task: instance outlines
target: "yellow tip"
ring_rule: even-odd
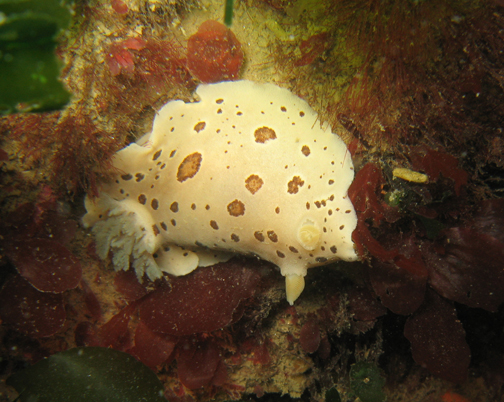
[[[286,286],[286,298],[290,305],[293,305],[295,301],[301,294],[305,286],[305,281],[303,276],[294,274],[285,276]]]

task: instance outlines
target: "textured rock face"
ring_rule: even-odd
[[[171,101],[161,109],[154,122],[152,133],[117,153],[113,164],[119,173],[114,182],[103,186],[98,200],[86,200],[87,213],[83,219],[85,225],[94,227],[99,255],[104,259],[112,250],[115,269],[129,269],[130,257],[139,278],[145,273],[152,279],[160,277],[162,271],[181,276],[197,268],[224,260],[234,253],[256,255],[279,266],[286,279],[288,300],[292,303],[302,291],[307,268],[341,259],[352,261],[357,259],[351,236],[356,224],[356,214],[346,193],[354,175],[351,158],[343,141],[326,126],[320,127],[317,115],[306,102],[286,90],[271,84],[258,84],[247,80],[199,86],[197,93],[201,101],[189,104],[179,101]]]

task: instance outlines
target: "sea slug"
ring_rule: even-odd
[[[351,237],[357,222],[356,213],[347,193],[354,176],[352,159],[343,141],[326,125],[320,125],[316,112],[304,101],[287,90],[271,84],[262,84],[244,80],[200,85],[197,89],[198,102],[188,103],[178,100],[167,103],[155,117],[152,132],[117,153],[112,161],[118,174],[114,181],[102,185],[98,199],[85,199],[86,213],[82,222],[95,233],[98,254],[104,259],[112,252],[115,270],[128,270],[131,263],[140,280],[145,272],[151,280],[159,279],[164,271],[177,276],[187,274],[199,266],[206,266],[229,258],[234,254],[256,255],[277,265],[286,279],[287,300],[292,304],[302,292],[307,268],[326,264],[339,259],[354,261],[357,257]]]

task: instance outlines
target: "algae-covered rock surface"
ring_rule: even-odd
[[[503,273],[504,259],[504,169],[502,128],[504,124],[504,7],[501,1],[458,1],[250,0],[237,2],[208,0],[86,0],[62,5],[69,21],[51,24],[60,14],[53,13],[27,33],[26,19],[11,30],[14,12],[0,4],[0,71],[1,88],[15,88],[20,82],[8,65],[14,52],[24,52],[39,72],[26,80],[27,92],[33,79],[41,86],[50,66],[59,89],[49,90],[49,99],[61,99],[62,87],[71,96],[58,103],[10,101],[0,120],[0,357],[0,401],[29,400],[20,380],[66,355],[79,370],[78,352],[100,355],[97,370],[117,365],[115,351],[127,362],[121,369],[145,375],[153,400],[185,401],[383,401],[501,401],[504,397]],[[259,259],[253,252],[199,268],[183,277],[165,273],[156,281],[137,276],[133,268],[114,272],[114,253],[96,253],[95,236],[111,240],[110,233],[93,233],[82,225],[85,195],[92,202],[119,174],[127,180],[144,180],[114,169],[114,154],[149,133],[158,110],[169,101],[198,102],[197,85],[237,79],[276,84],[305,100],[318,115],[312,126],[327,124],[345,143],[356,174],[347,195],[358,217],[351,239],[359,261],[333,263],[308,270],[303,291],[292,307],[285,299],[285,283],[275,265]],[[13,39],[21,29],[28,39],[49,23],[54,29],[49,33],[51,62]],[[291,217],[301,220],[310,208],[338,213],[328,200],[315,198]],[[111,376],[103,385],[104,395],[125,384]],[[298,172],[291,189],[310,192]],[[257,241],[274,243],[279,240],[267,231],[256,236]],[[151,208],[164,207],[177,214],[178,207],[149,202]],[[177,228],[172,222],[158,222],[157,230]],[[63,381],[57,368],[49,380]],[[285,168],[297,169],[295,157]],[[261,178],[259,157],[255,175]],[[194,225],[194,240],[198,240],[198,225]]]

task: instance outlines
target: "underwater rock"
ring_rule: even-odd
[[[320,344],[317,350],[317,354],[320,359],[325,360],[329,358],[331,354],[331,344],[327,336],[325,335],[321,337]]]
[[[307,39],[302,41],[299,47],[301,53],[301,57],[293,63],[294,65],[299,67],[302,66],[306,66],[314,62],[318,58],[322,56],[325,51],[329,49],[332,45],[332,41],[330,35],[326,32],[321,32],[323,33],[316,34]]]
[[[84,302],[87,309],[92,318],[99,321],[102,317],[102,309],[99,301],[96,295],[91,288],[83,278],[80,283],[80,287],[81,287],[84,293]]]
[[[320,345],[321,341],[321,336],[317,320],[312,318],[305,323],[301,329],[300,336],[300,343],[303,350],[307,353],[313,353],[317,351]]]

